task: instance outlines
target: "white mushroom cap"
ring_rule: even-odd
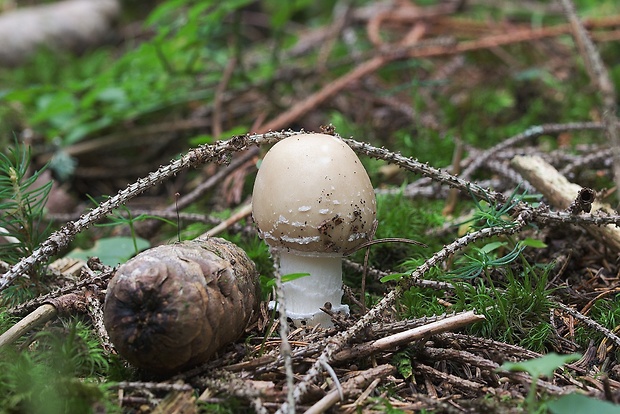
[[[256,178],[253,193],[253,216],[262,238],[273,248],[283,248],[307,255],[320,254],[339,255],[362,244],[369,239],[376,220],[376,201],[373,186],[360,160],[349,146],[340,139],[327,134],[302,134],[284,139],[273,146],[264,157]]]

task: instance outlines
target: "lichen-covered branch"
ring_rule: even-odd
[[[186,169],[210,162],[224,163],[229,155],[249,148],[254,145],[271,143],[300,133],[288,131],[286,132],[271,132],[264,134],[256,134],[234,137],[228,140],[209,145],[202,146],[191,150],[180,158],[138,180],[105,201],[96,208],[81,216],[78,220],[67,223],[62,228],[55,232],[45,241],[29,256],[22,259],[0,278],[0,292],[7,288],[13,280],[31,270],[36,264],[44,262],[67,247],[77,234],[105,217],[112,211],[153,186],[173,176]]]
[[[549,200],[554,207],[565,210],[570,214],[570,211],[567,210],[580,194],[582,187],[576,184],[570,182],[553,167],[539,157],[529,156],[518,156],[513,159],[512,164],[524,177],[527,180]],[[620,251],[620,228],[613,225],[587,225],[583,227],[593,236],[604,241],[606,245],[613,249],[617,252]],[[595,213],[600,210],[605,214],[616,215],[610,206],[595,201],[592,205],[592,209]]]

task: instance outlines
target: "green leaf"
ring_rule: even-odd
[[[524,246],[536,248],[546,248],[547,246],[542,240],[530,238],[526,238],[519,243],[523,246]]]
[[[554,401],[548,403],[548,407],[551,413],[556,414],[562,414],[566,413],[577,414],[588,414],[592,413],[601,414],[620,414],[620,406],[607,401],[604,401],[588,397],[584,395],[574,393],[572,394],[565,395]]]
[[[67,146],[75,143],[81,140],[88,135],[112,124],[113,120],[108,116],[104,115],[99,118],[91,122],[87,122],[77,125],[70,130],[64,138],[64,142]]]
[[[304,277],[310,276],[310,273],[292,273],[290,274],[282,275],[281,279],[282,283],[288,282]],[[271,288],[272,287],[276,285],[276,279],[274,278],[269,280],[265,283],[265,287]]]
[[[396,273],[388,275],[387,275],[379,279],[382,284],[390,281],[397,281],[401,279],[404,275],[404,273]]]
[[[283,274],[281,279],[283,283],[285,282],[289,282],[300,278],[310,276],[310,273],[305,272],[301,273],[302,272],[298,273],[293,273],[284,275]]]
[[[576,353],[568,355],[560,355],[556,353],[550,353],[542,357],[516,363],[509,362],[505,362],[500,368],[507,371],[520,372],[528,372],[532,377],[537,378],[541,376],[551,377],[556,369],[565,364],[578,360],[582,356]]]
[[[117,87],[108,87],[98,92],[98,99],[103,102],[125,103],[128,99],[125,90]]]
[[[402,375],[404,379],[410,378],[413,374],[413,370],[410,356],[405,352],[400,352],[395,354],[392,362],[396,365],[398,372]]]
[[[67,257],[75,258],[84,260],[88,260],[88,258],[96,256],[105,264],[110,266],[114,266],[125,262],[137,253],[134,248],[134,239],[130,237],[112,237],[110,238],[104,238],[97,240],[92,248],[84,250],[77,248],[67,254]],[[139,252],[151,246],[147,240],[140,238],[136,238],[136,242]]]
[[[40,96],[37,100],[36,105],[37,109],[35,114],[30,121],[34,123],[48,122],[56,127],[62,128],[65,124],[70,122],[72,118],[76,116],[78,105],[77,99],[69,92],[63,91],[50,93]]]
[[[508,243],[504,242],[491,242],[479,249],[483,253],[489,253],[497,249],[506,245]]]

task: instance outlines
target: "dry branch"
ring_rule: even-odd
[[[485,319],[484,315],[477,314],[473,311],[468,311],[454,316],[443,319],[421,326],[381,338],[369,343],[361,344],[340,352],[334,356],[334,360],[339,361],[357,357],[364,357],[377,352],[390,349],[418,340],[422,339],[431,335],[459,329],[459,328],[481,321]]]
[[[56,316],[57,312],[56,308],[50,304],[44,304],[28,315],[3,333],[0,337],[0,350],[5,346],[9,345],[14,342],[27,332],[38,326],[43,324],[52,319]]]
[[[554,305],[561,309],[572,316],[581,321],[588,326],[598,332],[601,333],[615,344],[617,348],[620,348],[620,338],[614,333],[597,322],[583,314],[574,309],[559,302],[555,302]]]
[[[342,386],[343,392],[345,396],[349,395],[353,392],[369,383],[375,379],[381,379],[395,372],[397,368],[388,364],[384,364],[361,372],[354,377],[345,382]],[[333,389],[324,397],[307,410],[306,410],[304,414],[319,414],[324,412],[337,403],[340,398],[340,396],[337,389]]]
[[[84,298],[74,294],[67,294],[56,298],[49,299],[47,303],[42,304],[6,331],[0,337],[0,349],[14,342],[27,332],[53,319],[60,313],[69,313],[77,308],[85,308],[84,303]]]
[[[570,182],[553,167],[538,156],[517,156],[512,160],[512,164],[515,169],[539,191],[543,194],[555,208],[562,209],[568,209],[571,204],[576,200],[583,187]],[[620,228],[609,224],[604,226],[584,225],[584,227],[590,234],[603,242],[616,253],[620,252]],[[592,204],[592,210],[617,215],[609,205],[595,201]]]
[[[22,259],[0,278],[0,292],[7,288],[14,279],[29,272],[38,263],[43,263],[52,256],[57,254],[67,247],[77,234],[105,217],[116,208],[155,185],[186,169],[211,162],[224,163],[229,155],[249,148],[254,145],[270,143],[300,133],[292,132],[273,132],[275,133],[259,134],[234,137],[226,141],[221,141],[211,145],[203,146],[193,149],[179,159],[150,173],[147,177],[141,178],[102,203],[96,208],[81,216],[78,220],[65,224],[62,228],[55,232],[45,241],[29,256]]]

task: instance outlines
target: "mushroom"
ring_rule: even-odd
[[[376,201],[373,186],[360,160],[349,146],[339,138],[324,134],[308,133],[287,138],[275,144],[265,155],[256,177],[253,192],[253,217],[261,237],[279,256],[279,270],[281,275],[306,272],[310,275],[283,283],[283,302],[288,316],[298,325],[304,321],[309,325],[332,326],[331,318],[319,309],[326,306],[334,312],[350,313],[348,306],[341,304],[342,292],[342,254],[353,250],[370,239],[376,224]]]

